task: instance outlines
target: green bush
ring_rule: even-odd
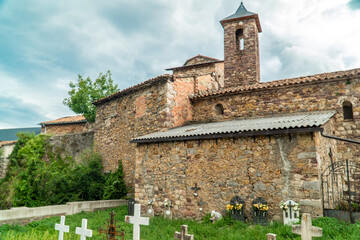
[[[127,195],[127,191],[128,193],[123,177],[124,177],[122,163],[120,159],[118,169],[113,173],[107,174],[106,176],[106,180],[104,188],[104,192],[103,199],[120,199]]]
[[[115,173],[104,174],[102,170],[101,157],[100,155],[91,151],[87,152],[81,156],[81,164],[75,163],[71,157],[63,158],[58,154],[52,153],[52,147],[48,145],[48,136],[42,135],[37,136],[26,134],[18,134],[19,139],[11,155],[10,168],[6,177],[0,183],[0,208],[5,209],[14,206],[21,206],[34,207],[47,205],[62,204],[71,201],[83,201],[107,199],[121,198],[127,195],[127,190],[123,178],[123,173],[121,163]]]

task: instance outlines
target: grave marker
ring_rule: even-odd
[[[152,200],[148,200],[148,204],[146,214],[147,217],[152,218],[155,216],[154,213],[153,204]]]
[[[55,224],[55,230],[59,231],[59,238],[57,239],[62,240],[63,240],[64,231],[65,232],[69,233],[69,226],[65,225],[65,216],[61,216],[61,219],[60,224]]]
[[[256,224],[266,225],[267,223],[268,210],[268,206],[267,201],[260,197],[257,197],[253,202],[253,223]]]
[[[194,187],[191,187],[192,190],[194,190],[194,196],[197,197],[198,195],[197,191],[202,189],[196,185],[198,184],[196,182]]]
[[[230,203],[231,207],[231,214],[232,218],[236,221],[245,221],[244,211],[245,207],[245,201],[240,198],[239,196],[235,196],[235,197],[231,199]]]
[[[276,234],[268,233],[267,236],[267,240],[276,240],[277,235]]]
[[[134,216],[125,216],[125,222],[135,225],[133,227],[133,240],[140,240],[140,225],[149,225],[149,218],[145,217],[141,217],[141,204],[135,204],[134,207]]]
[[[164,204],[164,210],[163,214],[165,219],[169,219],[172,220],[171,204],[171,201],[169,199],[165,199]]]
[[[106,229],[99,228],[99,234],[106,234],[106,235],[105,239],[112,240],[116,240],[116,236],[121,236],[122,238],[122,240],[124,240],[125,234],[123,229],[120,233],[119,231],[118,233],[117,228],[120,228],[116,226],[117,220],[114,221],[114,216],[117,215],[113,212],[110,213],[111,218],[110,221],[108,219],[108,224],[106,225]]]
[[[301,225],[292,225],[292,232],[296,234],[301,235],[301,239],[304,240],[312,240],[312,237],[322,237],[322,229],[317,227],[313,227],[312,224],[311,219],[311,215],[307,213],[304,213],[302,216]]]
[[[177,240],[194,240],[194,235],[191,235],[187,233],[188,231],[188,226],[186,225],[181,225],[181,232],[177,232],[177,230],[174,235],[174,239]]]
[[[82,226],[81,228],[77,227],[76,228],[76,234],[79,235],[80,235],[80,240],[86,240],[86,237],[92,237],[92,230],[88,229],[87,228],[87,219],[82,219]]]
[[[128,202],[128,215],[130,216],[134,216],[134,204],[136,204],[136,203],[135,199],[130,199]]]
[[[291,200],[289,200],[285,202],[286,203],[282,202],[280,203],[280,207],[283,211],[283,218],[284,224],[291,225],[299,222],[299,211],[300,209],[299,204]]]

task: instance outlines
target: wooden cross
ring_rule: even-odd
[[[195,187],[190,188],[195,191],[194,195],[196,198],[197,194],[198,196],[197,191],[200,190],[202,189],[198,187],[197,184],[198,183],[195,183]]]
[[[188,229],[188,226],[186,225],[181,225],[181,232],[177,232],[177,230],[174,235],[174,239],[177,240],[194,240],[194,235],[191,235],[187,233]]]
[[[125,222],[135,225],[133,227],[133,240],[140,240],[140,225],[149,225],[149,218],[145,217],[141,217],[141,204],[135,204],[134,207],[134,216],[125,216]]]
[[[69,226],[65,225],[65,216],[61,216],[61,219],[60,224],[55,224],[55,230],[59,231],[59,238],[57,239],[62,240],[63,240],[64,231],[65,232],[69,233]]]
[[[81,228],[77,227],[76,228],[76,234],[79,235],[80,235],[80,240],[86,240],[86,237],[92,237],[92,230],[87,229],[87,219],[82,219],[82,226]]]
[[[106,235],[105,239],[112,240],[116,240],[116,236],[121,236],[122,238],[122,240],[124,240],[124,236],[125,236],[124,230],[121,231],[123,232],[117,232],[116,228],[116,220],[114,223],[114,216],[117,215],[113,212],[111,212],[110,215],[111,216],[110,221],[110,223],[108,219],[108,225],[105,227],[108,229],[102,229],[100,226],[99,230],[99,234],[106,234]]]
[[[302,216],[301,225],[292,225],[292,232],[296,234],[301,235],[301,239],[304,240],[312,240],[312,237],[321,237],[322,235],[322,229],[317,227],[313,227],[312,224],[311,219],[311,215],[307,213],[304,213]]]

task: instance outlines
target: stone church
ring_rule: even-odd
[[[278,221],[282,214],[278,203],[291,199],[301,204],[302,212],[310,212],[314,216],[323,216],[323,194],[322,174],[331,163],[348,159],[355,161],[359,154],[354,144],[327,138],[323,134],[350,139],[358,139],[360,135],[360,69],[319,74],[310,76],[265,82],[260,82],[259,35],[262,30],[258,14],[248,11],[242,3],[234,14],[220,21],[224,31],[224,60],[199,55],[189,59],[181,66],[169,68],[172,73],[156,77],[96,101],[97,112],[94,141],[96,150],[103,155],[105,171],[116,169],[120,160],[123,166],[127,185],[135,191],[135,200],[144,205],[151,199],[157,214],[163,213],[165,199],[171,201],[174,217],[200,218],[213,210],[221,212],[235,195],[245,200],[245,215],[250,216],[253,200],[257,197],[263,197],[269,204],[269,217]]]

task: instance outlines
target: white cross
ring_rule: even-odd
[[[296,234],[301,235],[301,239],[304,240],[312,240],[312,237],[321,237],[322,235],[322,229],[317,227],[313,227],[312,224],[311,219],[311,215],[307,213],[304,213],[302,216],[301,225],[292,225],[292,232]]]
[[[133,227],[133,240],[140,240],[140,225],[149,225],[149,218],[145,217],[141,217],[141,204],[134,204],[134,216],[125,216],[125,222],[135,225]]]
[[[82,226],[81,228],[77,227],[76,228],[76,234],[79,235],[80,235],[80,240],[86,240],[86,237],[92,237],[92,230],[87,229],[87,219],[82,219]]]
[[[69,226],[65,225],[65,216],[61,216],[61,220],[60,224],[55,224],[55,230],[59,231],[59,238],[57,239],[62,240],[63,240],[64,231],[65,232],[69,233]]]

